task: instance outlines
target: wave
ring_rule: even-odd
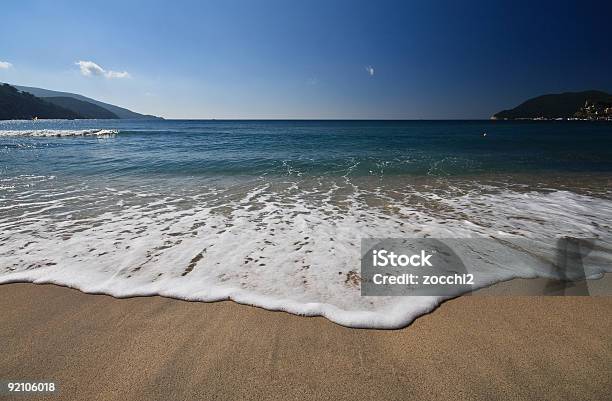
[[[93,129],[71,130],[41,129],[35,130],[0,130],[0,137],[65,137],[84,136],[105,137],[117,135],[120,131],[109,129]]]
[[[601,264],[588,268],[588,278],[612,271],[610,224],[612,200],[565,191],[529,192],[469,188],[458,193],[422,190],[405,184],[401,187],[370,186],[366,188],[342,182],[268,182],[256,181],[228,187],[178,188],[142,184],[118,187],[58,183],[56,179],[17,177],[2,183],[11,190],[0,190],[0,283],[16,282],[53,283],[77,288],[87,293],[103,293],[118,297],[157,295],[195,301],[228,300],[308,316],[323,316],[341,325],[366,328],[400,328],[433,309],[450,296],[365,297],[359,292],[360,238],[406,237],[531,239],[533,247],[527,250],[508,247],[493,254],[477,249],[472,269],[479,273],[475,282],[477,288],[514,278],[555,277],[553,249],[545,245],[560,236],[592,237],[602,240]]]

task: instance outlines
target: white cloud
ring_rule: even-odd
[[[372,66],[368,66],[365,68],[367,72],[370,76],[373,76],[375,72],[374,67]]]
[[[81,73],[84,76],[90,76],[95,75],[100,76],[104,74],[104,69],[97,64],[91,61],[79,61],[75,64],[79,65]]]
[[[126,71],[121,72],[103,69],[100,65],[92,61],[79,61],[74,64],[79,66],[81,74],[88,77],[91,76],[103,76],[109,79],[118,78],[131,78],[130,74]]]
[[[106,72],[105,75],[108,78],[130,78],[130,74],[126,71],[120,72],[114,71],[110,71],[110,70]]]
[[[10,62],[4,61],[0,61],[0,69],[8,69],[12,67],[12,64]]]

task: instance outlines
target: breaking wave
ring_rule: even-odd
[[[421,315],[430,311],[448,297],[435,296],[401,297],[362,297],[359,290],[360,238],[404,237],[532,239],[532,249],[505,248],[505,252],[491,254],[475,249],[479,257],[471,268],[477,272],[477,288],[513,278],[555,277],[553,250],[546,245],[548,241],[563,236],[598,238],[602,242],[601,264],[588,269],[590,278],[612,270],[611,199],[561,190],[541,190],[486,187],[477,183],[443,183],[436,186],[414,185],[404,179],[399,186],[375,181],[359,184],[342,179],[252,180],[224,185],[182,185],[176,182],[145,182],[108,185],[101,181],[69,182],[46,176],[22,176],[3,179],[0,186],[0,283],[23,281],[67,285],[89,293],[104,293],[119,297],[154,295],[201,301],[233,300],[241,303],[308,316],[323,316],[344,326],[372,328],[396,328],[405,326]]]
[[[75,137],[82,136],[105,137],[117,135],[120,131],[109,129],[93,129],[71,130],[43,129],[38,129],[34,130],[0,130],[0,137]]]

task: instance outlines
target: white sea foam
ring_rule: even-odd
[[[117,134],[119,130],[101,129],[66,130],[46,129],[40,129],[36,130],[0,130],[0,137],[61,137],[84,136],[93,136],[97,137],[108,136],[113,136]]]
[[[0,283],[23,281],[67,285],[92,293],[104,293],[119,297],[156,294],[189,300],[210,301],[229,299],[242,303],[309,316],[321,315],[340,324],[355,327],[394,328],[405,326],[417,317],[434,309],[445,298],[433,296],[403,297],[361,297],[358,281],[352,279],[360,270],[360,238],[410,237],[466,238],[475,237],[533,239],[533,247],[527,250],[505,247],[494,254],[479,254],[482,258],[472,266],[479,287],[516,277],[554,277],[553,252],[545,241],[564,235],[599,238],[604,245],[600,265],[588,270],[590,277],[612,269],[610,256],[612,200],[564,191],[536,192],[466,190],[446,196],[405,186],[391,189],[383,187],[365,189],[340,183],[279,183],[263,182],[174,193],[157,188],[141,186],[115,188],[107,185],[58,185],[43,177],[33,186],[22,177],[3,180],[0,194]]]

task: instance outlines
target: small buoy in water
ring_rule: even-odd
[[[483,134],[483,137],[486,137],[487,135],[487,134],[485,131]]]

